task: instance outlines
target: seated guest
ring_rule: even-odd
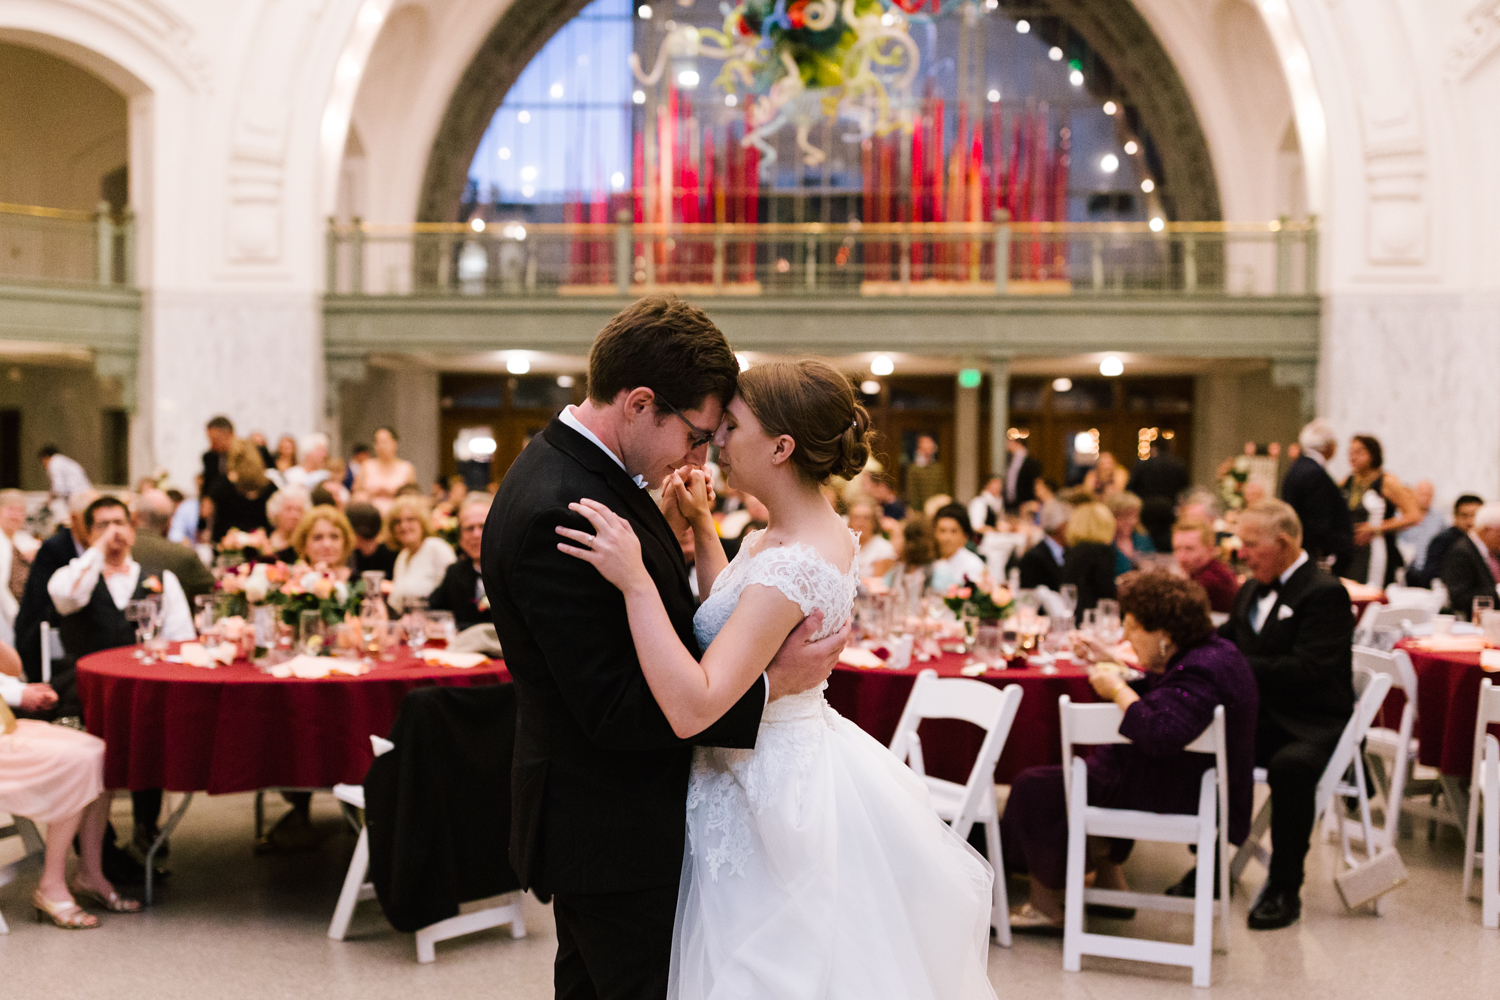
[[[1419,480],[1411,486],[1411,493],[1417,507],[1422,516],[1420,521],[1398,534],[1397,543],[1407,568],[1406,581],[1411,586],[1414,577],[1419,575],[1426,551],[1432,540],[1447,526],[1445,512],[1434,504],[1435,488],[1431,480]]]
[[[1228,840],[1239,844],[1249,831],[1253,801],[1253,772],[1258,696],[1255,678],[1239,649],[1213,633],[1206,596],[1201,587],[1166,572],[1130,573],[1120,580],[1119,595],[1125,637],[1146,677],[1133,686],[1125,683],[1118,669],[1106,663],[1116,657],[1095,642],[1079,639],[1077,652],[1093,663],[1089,681],[1098,695],[1124,710],[1119,732],[1132,742],[1095,747],[1087,759],[1089,804],[1099,807],[1189,814],[1197,812],[1202,772],[1215,764],[1213,756],[1184,750],[1211,724],[1217,705],[1225,708],[1229,797]],[[1002,821],[1007,860],[1031,873],[1030,900],[1011,915],[1014,929],[1057,928],[1062,926],[1069,823],[1061,765],[1048,765],[1025,770],[1015,779]],[[1099,888],[1127,889],[1121,867],[1133,842],[1116,840],[1091,861]]]
[[[1215,542],[1215,533],[1211,526],[1202,521],[1180,521],[1174,527],[1172,533],[1172,550],[1179,567],[1196,583],[1203,587],[1207,594],[1212,612],[1226,614],[1231,613],[1240,585],[1234,571],[1220,559]]]
[[[1001,497],[1003,490],[1004,482],[999,476],[991,478],[984,488],[968,505],[968,509],[972,531],[977,534],[999,529],[1004,513],[1004,505]]]
[[[911,514],[899,526],[899,532],[893,532],[893,544],[898,550],[898,561],[887,574],[883,581],[890,587],[896,587],[906,581],[920,581],[922,590],[927,588],[932,564],[937,555],[937,548],[933,536],[931,521],[919,514]]]
[[[457,559],[449,544],[433,534],[426,499],[420,495],[403,494],[392,500],[387,527],[387,543],[398,549],[392,576],[393,585],[387,600],[395,611],[402,612],[411,598],[426,599],[442,580],[447,567]]]
[[[97,918],[81,909],[79,898],[116,914],[140,911],[140,903],[120,897],[102,868],[102,854],[110,797],[103,787],[104,742],[93,736],[70,728],[29,719],[16,720],[9,708],[38,712],[52,708],[58,697],[49,685],[22,683],[20,658],[10,646],[0,646],[0,811],[24,817],[47,827],[43,874],[31,901],[38,914],[63,929],[87,929],[99,926]],[[76,835],[80,864],[71,885],[65,877],[67,852]]]
[[[166,568],[157,575],[148,574],[130,555],[136,537],[125,503],[111,495],[95,499],[84,511],[83,528],[88,534],[89,548],[53,574],[46,588],[59,615],[59,632],[63,648],[70,662],[102,650],[135,644],[137,627],[125,617],[125,608],[131,601],[159,597],[161,604],[160,637],[170,641],[188,641],[195,637],[190,608],[178,577]],[[161,802],[160,789],[133,792],[136,825],[135,844],[148,846],[156,838]]]
[[[209,498],[212,503],[212,540],[216,545],[231,528],[250,533],[258,529],[269,532],[271,527],[266,512],[267,501],[277,489],[267,476],[259,449],[250,440],[234,439],[225,461],[225,472],[210,489]]]
[[[285,473],[296,465],[298,455],[296,439],[289,434],[284,433],[279,438],[271,460],[267,465],[267,476],[280,488],[286,485]]]
[[[366,572],[377,571],[384,573],[386,579],[392,579],[397,555],[396,551],[384,543],[383,528],[383,519],[378,509],[368,502],[353,502],[346,507],[345,514],[354,532],[353,552],[349,562],[352,577],[357,578]]]
[[[1275,929],[1293,924],[1300,916],[1300,889],[1313,826],[1317,783],[1353,711],[1352,644],[1354,621],[1349,594],[1338,580],[1312,562],[1302,547],[1301,525],[1291,505],[1268,499],[1244,510],[1239,518],[1240,554],[1253,578],[1240,589],[1231,617],[1219,631],[1246,655],[1261,693],[1255,763],[1267,769],[1271,795],[1272,854],[1267,882],[1249,914],[1250,929]]]
[[[1018,562],[1021,588],[1028,589],[1044,586],[1055,592],[1060,591],[1062,583],[1062,567],[1065,559],[1067,526],[1073,509],[1062,501],[1054,498],[1043,503],[1039,512],[1039,524],[1044,534],[1042,540],[1022,555]]]
[[[968,513],[961,505],[949,504],[938,510],[932,518],[932,531],[937,550],[937,557],[930,566],[929,584],[936,593],[943,594],[951,587],[960,585],[967,578],[978,583],[985,574],[986,566],[983,559],[966,547],[970,539]]]
[[[895,490],[895,481],[885,472],[872,472],[867,476],[870,498],[880,505],[881,517],[902,521],[906,519],[908,511],[906,503],[900,499]]]
[[[266,547],[267,554],[281,562],[292,563],[297,562],[297,554],[292,543],[292,536],[311,504],[309,492],[300,486],[290,486],[277,490],[266,502],[266,516],[271,525]]]
[[[479,567],[479,560],[485,522],[493,499],[486,493],[468,494],[458,509],[460,557],[446,569],[441,583],[432,591],[428,601],[428,608],[453,612],[457,629],[461,631],[473,626],[490,622],[491,618],[487,610],[481,610],[479,605],[485,594]],[[686,561],[692,548],[692,535],[689,529],[684,555]],[[689,564],[689,579],[696,577]]]
[[[1105,500],[1112,495],[1125,491],[1128,481],[1128,475],[1110,452],[1101,452],[1098,456],[1095,466],[1087,472],[1082,484],[1096,499]]]
[[[1075,619],[1081,623],[1083,611],[1097,607],[1099,600],[1116,598],[1116,551],[1113,544],[1115,536],[1115,519],[1103,502],[1094,501],[1078,505],[1070,515],[1065,535],[1068,544],[1061,575],[1062,583],[1075,585],[1078,595]]]
[[[299,521],[291,536],[292,559],[282,561],[303,563],[316,570],[330,572],[338,576],[347,575],[350,558],[355,546],[355,532],[344,514],[331,505],[319,505],[308,510]]]
[[[284,484],[288,486],[297,486],[310,491],[330,478],[332,472],[327,468],[328,450],[328,439],[326,435],[315,432],[301,436],[298,442],[298,448],[301,454],[301,461],[282,472]]]
[[[859,575],[861,579],[884,576],[896,562],[897,554],[894,546],[881,533],[876,521],[875,508],[871,503],[858,502],[849,508],[848,521],[849,529],[859,535]]]
[[[83,512],[98,496],[96,491],[74,494],[69,500],[69,524],[59,527],[37,550],[18,608],[15,621],[16,647],[22,659],[24,674],[29,678],[40,680],[41,672],[40,626],[45,622],[55,628],[59,618],[47,589],[52,573],[86,551],[88,534],[83,525]],[[69,666],[66,678],[62,680],[54,673],[53,682],[59,693],[58,713],[62,716],[81,715]]]
[[[1419,553],[1419,562],[1408,571],[1407,579],[1408,585],[1428,587],[1439,578],[1446,556],[1456,540],[1469,534],[1473,529],[1475,515],[1484,502],[1479,496],[1465,493],[1456,500],[1453,507],[1453,523],[1436,534],[1429,543],[1424,553]]]
[[[166,537],[175,507],[167,494],[154,488],[142,492],[137,500],[134,521],[136,532],[130,556],[140,563],[146,576],[161,577],[164,571],[170,571],[178,579],[188,600],[212,592],[215,582],[212,574],[190,547],[169,541]]]
[[[1123,491],[1107,495],[1105,502],[1116,521],[1114,544],[1116,552],[1116,575],[1129,571],[1138,565],[1140,554],[1155,553],[1155,548],[1149,536],[1139,530],[1140,516],[1143,504],[1139,497],[1128,492]]]
[[[1496,583],[1500,580],[1500,503],[1489,503],[1479,507],[1474,516],[1472,529],[1465,535],[1455,539],[1444,556],[1440,576],[1449,594],[1449,611],[1466,620],[1471,615],[1473,598],[1481,596],[1497,597]]]

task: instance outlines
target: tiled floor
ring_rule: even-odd
[[[550,997],[550,965],[555,945],[550,909],[527,899],[528,938],[516,942],[502,929],[439,945],[435,965],[417,965],[412,938],[385,925],[375,902],[360,905],[346,942],[329,941],[325,933],[353,845],[327,795],[315,798],[315,818],[327,837],[319,850],[298,856],[259,858],[252,855],[252,799],[245,795],[196,799],[173,842],[173,875],[150,914],[106,917],[101,930],[68,933],[34,923],[28,902],[36,877],[30,873],[0,890],[0,908],[13,932],[0,940],[0,997],[61,998],[110,995],[134,998],[330,998],[495,997],[543,1000]],[[1229,999],[1491,997],[1500,993],[1500,933],[1481,927],[1479,904],[1459,901],[1461,841],[1449,831],[1432,845],[1424,837],[1399,843],[1413,880],[1387,897],[1386,915],[1346,914],[1332,886],[1333,846],[1314,846],[1302,922],[1281,932],[1251,933],[1244,927],[1245,895],[1236,894],[1230,954],[1215,958],[1213,995]],[[1189,985],[1188,970],[1087,958],[1081,975],[1061,972],[1061,940],[1018,937],[1013,949],[992,948],[989,969],[999,997],[1134,999],[1203,996]],[[1143,844],[1129,865],[1132,882],[1141,889],[1159,888],[1176,879],[1190,862],[1184,848]],[[1186,917],[1142,915],[1131,930],[1161,929],[1163,937],[1184,938]],[[0,845],[0,864],[12,859],[15,841]],[[128,799],[116,803],[116,820],[128,822]],[[1253,865],[1245,880],[1253,892],[1261,876]]]

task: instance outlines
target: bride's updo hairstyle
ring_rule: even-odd
[[[767,363],[754,366],[739,375],[737,391],[768,436],[789,435],[796,443],[791,459],[805,478],[820,484],[831,477],[852,478],[864,468],[870,455],[870,419],[846,376],[821,360],[807,359],[799,361]]]

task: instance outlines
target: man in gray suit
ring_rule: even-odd
[[[166,536],[176,507],[167,494],[159,490],[146,490],[139,498],[135,507],[136,540],[131,551],[131,557],[140,564],[147,575],[160,575],[162,570],[171,571],[178,579],[190,604],[196,596],[210,593],[214,585],[213,576],[194,551],[187,546],[169,541]]]

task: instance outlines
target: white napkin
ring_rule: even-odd
[[[855,647],[847,647],[840,653],[839,662],[848,666],[867,669],[884,667],[886,662],[868,650]]]
[[[270,669],[270,674],[278,678],[322,679],[336,673],[352,676],[359,676],[371,670],[369,665],[359,660],[346,660],[330,657],[320,657],[304,655],[299,655]]]
[[[984,675],[989,669],[987,665],[981,662],[975,662],[966,665],[960,668],[960,673],[966,677],[976,677]]]
[[[203,668],[213,668],[221,664],[227,665],[233,661],[236,651],[236,646],[225,643],[211,648],[197,642],[187,642],[182,644],[179,652],[180,662],[191,666]]]
[[[423,650],[422,659],[430,665],[438,665],[462,669],[468,669],[476,667],[489,661],[489,657],[484,654],[475,652],[462,652],[442,649]]]
[[[1500,671],[1500,650],[1494,649],[1486,649],[1481,651],[1480,658],[1480,664],[1481,668],[1488,672]]]

